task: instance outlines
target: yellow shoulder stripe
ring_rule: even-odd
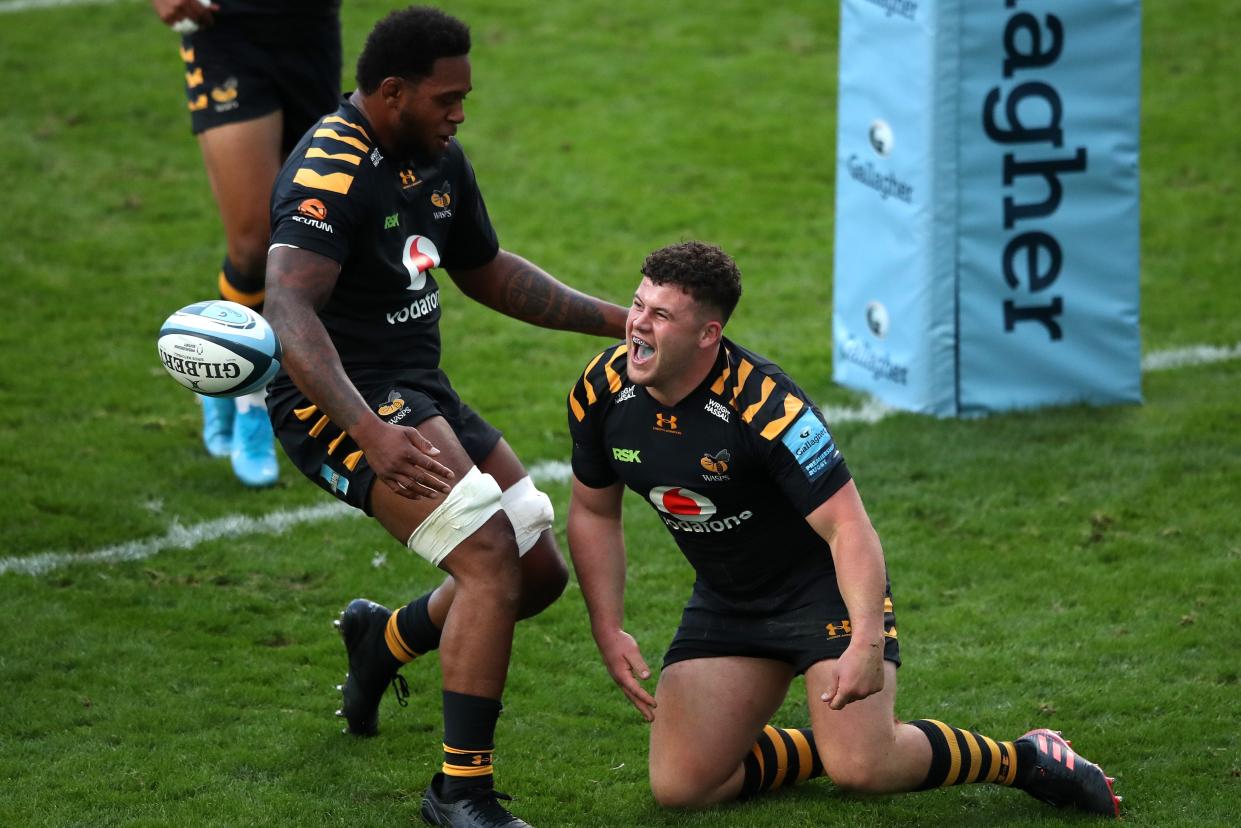
[[[359,140],[350,136],[340,134],[331,129],[325,128],[319,128],[313,133],[313,137],[318,138],[329,138],[346,144],[365,153],[370,149],[366,144]]]
[[[791,394],[787,394],[783,400],[784,414],[766,425],[760,435],[767,440],[774,440],[788,424],[794,419],[804,406],[803,401]]]
[[[349,192],[354,176],[344,173],[338,173],[321,174],[302,166],[294,176],[294,183],[314,189],[326,190],[344,195]]]
[[[310,147],[305,154],[305,158],[320,158],[344,162],[352,165],[357,166],[363,157],[349,153],[329,153],[322,149],[315,147]]]
[[[337,115],[333,115],[324,118],[323,123],[338,123],[351,128],[358,132],[369,141],[371,140],[366,131],[359,125],[348,121]]]

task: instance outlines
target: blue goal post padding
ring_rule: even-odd
[[[1139,0],[842,0],[833,300],[833,372],[835,380],[903,409],[948,417],[1081,402],[1103,404],[1140,401],[1138,156],[1141,22]]]

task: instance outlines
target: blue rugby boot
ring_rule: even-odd
[[[220,458],[231,456],[233,445],[234,421],[236,408],[234,398],[220,398],[198,395],[202,409],[203,418],[202,437],[209,456]]]
[[[250,487],[264,487],[273,485],[277,481],[279,472],[275,448],[274,434],[265,406],[251,404],[244,412],[239,405],[235,417],[232,443],[231,460],[234,473],[243,484]]]

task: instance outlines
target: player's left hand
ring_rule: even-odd
[[[849,703],[863,699],[881,691],[884,686],[883,651],[883,640],[867,641],[855,637],[840,658],[836,660],[830,673],[829,686],[819,697],[834,710],[841,710]]]

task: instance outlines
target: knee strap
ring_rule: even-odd
[[[519,555],[524,555],[537,541],[541,534],[552,526],[554,518],[554,511],[548,496],[536,488],[531,478],[528,475],[503,492],[501,498],[501,504],[513,527],[518,547]]]
[[[493,476],[481,472],[473,466],[452,489],[441,504],[425,518],[411,534],[407,542],[409,548],[434,565],[438,565],[449,553],[475,532],[493,515],[501,509],[501,491]]]

